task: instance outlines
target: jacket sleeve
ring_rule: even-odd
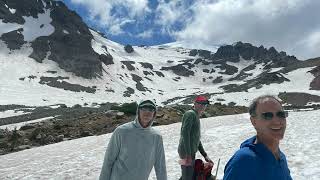
[[[198,149],[202,156],[205,157],[207,156],[207,154],[204,149],[202,144],[200,140],[199,146],[198,144]]]
[[[111,173],[112,171],[113,165],[119,153],[120,149],[121,142],[120,141],[120,135],[118,130],[116,129],[112,135],[109,142],[105,155],[103,164],[99,179],[100,180],[110,180]]]
[[[254,159],[251,157],[245,155],[239,154],[235,154],[229,161],[226,165],[224,171],[224,175],[223,180],[256,180],[259,176],[257,173],[258,171],[254,162]]]
[[[154,165],[157,178],[157,180],[167,180],[166,162],[165,158],[165,154],[164,150],[162,137],[160,135],[160,139],[158,143],[156,158],[155,165]]]
[[[191,156],[191,146],[190,139],[191,141],[190,133],[192,129],[193,123],[194,122],[192,118],[193,118],[191,113],[188,112],[184,114],[182,120],[183,124],[181,130],[181,134],[184,140],[184,148],[187,156]]]

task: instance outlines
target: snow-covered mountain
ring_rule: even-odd
[[[65,104],[69,106],[76,104],[88,104],[106,102],[115,102],[119,103],[134,101],[146,97],[151,97],[157,100],[157,104],[188,103],[188,98],[195,94],[207,94],[211,100],[227,104],[231,102],[240,105],[247,105],[248,101],[260,94],[266,93],[280,95],[294,93],[306,93],[308,97],[317,97],[309,100],[303,104],[316,102],[320,95],[319,70],[320,62],[319,58],[299,62],[294,56],[289,56],[284,52],[278,52],[275,48],[255,47],[248,43],[238,42],[232,45],[226,45],[218,47],[213,45],[212,50],[191,49],[181,46],[186,43],[174,43],[156,46],[125,46],[109,40],[102,34],[88,28],[87,26],[75,12],[69,10],[61,1],[41,0],[9,0],[11,1],[0,1],[0,105],[14,104],[35,106],[61,104]]]
[[[64,105],[71,106],[76,104],[91,106],[107,102],[121,103],[134,101],[147,97],[156,99],[159,105],[180,103],[189,104],[195,94],[206,94],[212,102],[227,104],[248,105],[249,101],[261,94],[270,94],[277,95],[289,105],[302,106],[320,103],[320,57],[302,61],[273,48],[255,47],[248,43],[237,42],[231,45],[214,45],[207,47],[189,42],[177,42],[155,46],[138,46],[122,45],[111,41],[102,34],[88,27],[76,13],[68,9],[61,1],[47,0],[0,0],[0,122],[8,117],[17,118],[21,123],[8,125],[16,128],[26,124],[22,121],[36,122],[56,118],[56,113],[42,113]],[[0,156],[0,175],[0,179],[96,179],[100,171],[104,153],[111,134],[107,134],[67,141]],[[307,112],[290,112],[286,136],[281,145],[282,150],[287,154],[288,163],[294,179],[319,179],[319,131],[319,110]],[[253,135],[254,131],[246,114],[203,119],[202,139],[209,154],[216,161],[221,157],[221,164],[217,178],[222,179],[224,165],[243,140]],[[178,179],[180,171],[177,162],[178,156],[176,152],[180,122],[171,125],[155,127],[163,133],[169,179]],[[41,119],[29,116],[36,106],[50,106],[50,108],[41,107]],[[79,117],[70,116],[70,122]],[[150,179],[156,179],[153,171]]]

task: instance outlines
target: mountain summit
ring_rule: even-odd
[[[97,77],[102,75],[102,68],[101,61],[98,54],[92,49],[91,42],[93,38],[87,25],[82,21],[81,17],[74,12],[68,9],[63,2],[59,1],[43,0],[44,1],[32,0],[12,0],[8,1],[0,1],[0,18],[5,25],[8,32],[3,32],[0,39],[5,42],[10,50],[20,49],[25,44],[30,43],[33,50],[33,52],[28,56],[41,63],[46,58],[54,61],[58,63],[59,67],[78,76],[89,78]]]

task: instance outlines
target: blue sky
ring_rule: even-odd
[[[112,7],[110,11],[110,16],[114,16],[114,19],[123,19],[120,23],[116,24],[111,23],[108,25],[114,26],[114,31],[111,26],[107,26],[107,23],[103,24],[103,15],[99,14],[91,16],[89,11],[94,11],[94,7],[91,9],[86,6],[87,3],[85,2],[69,0],[63,0],[69,8],[76,11],[83,19],[88,25],[106,34],[107,37],[112,40],[123,44],[142,45],[155,45],[162,44],[175,41],[175,38],[168,32],[162,30],[162,25],[156,22],[157,20],[157,14],[153,12],[159,7],[159,2],[156,0],[145,1],[148,9],[145,10],[137,8],[137,10],[142,12],[132,12],[136,10],[134,10],[121,4],[122,3],[117,4],[117,2],[111,3]],[[171,25],[169,30],[181,30],[182,24],[178,21]],[[126,22],[126,23],[118,27],[121,22]],[[131,18],[127,15],[131,13]],[[109,3],[105,0],[106,4]],[[136,17],[140,15],[142,17]],[[133,6],[130,7],[134,8]],[[116,20],[113,21],[117,22]]]
[[[247,42],[257,46],[263,45],[268,48],[272,46],[280,51],[284,51],[291,55],[295,55],[299,59],[306,59],[320,56],[320,18],[319,18],[320,1],[310,0],[209,0],[98,0],[63,0],[69,8],[76,11],[89,26],[106,34],[107,38],[122,44],[141,45],[156,45],[176,41],[202,48],[209,47],[213,45],[230,44],[240,41]]]

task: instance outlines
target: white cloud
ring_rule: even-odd
[[[190,17],[189,15],[190,11],[190,7],[186,0],[177,0],[166,2],[163,0],[159,0],[159,4],[156,10],[156,18],[155,23],[162,26],[162,30],[161,28],[162,33],[165,33],[174,34],[174,32],[172,28],[176,25],[176,23],[187,21]]]
[[[273,46],[280,51],[285,51],[291,55],[295,55],[299,59],[311,58],[316,56],[320,56],[318,35],[320,32],[320,18],[319,18],[320,1],[312,0],[208,0],[158,0],[158,4],[156,8],[151,10],[147,0],[70,0],[76,4],[80,4],[86,7],[89,12],[89,19],[93,21],[113,35],[118,35],[124,33],[124,25],[132,24],[139,28],[142,23],[144,29],[130,29],[125,35],[131,35],[136,32],[139,32],[156,27],[158,31],[153,33],[148,31],[138,34],[138,37],[151,38],[156,33],[161,33],[161,35],[169,35],[181,41],[212,45],[223,44],[231,44],[238,41],[248,42],[258,46],[262,45],[268,48]],[[150,19],[150,14],[154,15],[155,19]]]
[[[293,49],[294,51],[298,51],[303,52],[303,53],[308,55],[309,58],[318,57],[320,57],[320,53],[319,49],[320,45],[320,27],[317,29],[319,30],[309,34],[308,36],[303,38],[298,42],[296,44]]]
[[[153,34],[153,31],[152,30],[148,30],[146,31],[145,31],[136,35],[136,36],[144,39],[151,38]]]
[[[159,4],[156,10],[156,17],[157,15],[156,23],[162,25],[173,25],[178,18],[180,17],[182,12],[181,7],[178,6],[178,2],[180,1],[171,1],[168,3],[167,3],[162,0],[160,0]]]
[[[86,7],[89,12],[89,19],[94,22],[98,23],[100,27],[105,27],[109,33],[114,34],[120,34],[125,32],[121,28],[127,24],[135,21],[140,18],[144,18],[144,14],[151,12],[148,6],[148,0],[89,0],[91,1],[85,0],[71,0],[72,3],[81,5]]]
[[[176,33],[177,40],[200,41],[209,44],[221,44],[226,43],[231,44],[237,41],[249,42],[255,45],[263,45],[267,47],[274,46],[279,50],[283,50],[302,59],[308,58],[316,56],[320,56],[320,52],[318,52],[319,43],[320,23],[319,15],[320,1],[304,0],[244,0],[240,1],[234,0],[207,1],[198,1],[191,7],[194,14],[193,18],[185,22],[186,27],[182,30]],[[305,52],[306,47],[309,49]]]

